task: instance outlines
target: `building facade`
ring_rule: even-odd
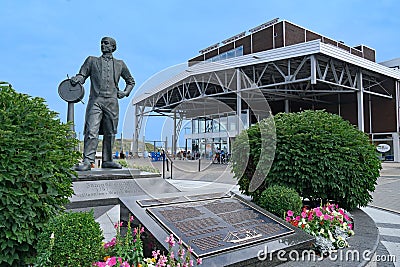
[[[381,155],[388,160],[400,161],[399,140],[399,88],[400,72],[396,66],[396,60],[380,64],[375,61],[376,53],[374,49],[364,45],[352,47],[324,36],[285,20],[275,19],[202,50],[199,55],[189,60],[187,69],[134,98],[136,131],[134,135],[137,140],[143,118],[152,113],[168,116],[174,119],[174,133],[172,137],[172,152],[176,152],[177,140],[182,127],[182,122],[190,120],[191,132],[184,137],[191,140],[191,149],[204,157],[210,157],[217,148],[229,153],[231,144],[237,134],[265,116],[282,112],[296,112],[308,109],[322,109],[339,115],[368,134],[373,142],[388,144],[391,149]]]

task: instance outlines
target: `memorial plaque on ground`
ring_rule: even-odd
[[[195,257],[205,257],[225,251],[234,249],[293,233],[294,231],[260,211],[235,198],[221,198],[218,199],[183,202],[150,207],[146,209],[157,221],[178,238],[181,238],[184,244],[193,248]]]
[[[238,195],[232,192],[222,191],[218,188],[195,192],[181,192],[162,194],[153,194],[151,199],[147,196],[121,197],[121,213],[126,217],[131,214],[140,221],[143,226],[151,233],[167,251],[169,245],[165,243],[165,237],[171,234],[177,239],[181,239],[186,247],[190,246],[194,249],[193,258],[199,257],[203,259],[203,266],[214,267],[228,266],[232,267],[255,266],[275,266],[281,262],[277,258],[277,251],[288,253],[293,250],[309,249],[315,238],[264,210]],[[263,259],[258,258],[263,253],[269,254]],[[176,245],[173,249],[178,254],[178,249]]]

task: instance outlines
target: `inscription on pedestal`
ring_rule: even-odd
[[[75,183],[73,185],[74,192],[75,194],[71,197],[71,201],[81,201],[97,199],[112,198],[117,198],[121,196],[130,196],[140,194],[144,194],[144,191],[138,185],[134,180],[104,180],[102,181],[91,181]]]
[[[167,204],[148,207],[147,210],[157,222],[164,226],[171,233],[181,239],[186,246],[192,246],[195,257],[205,257],[216,254],[243,246],[257,243],[281,236],[287,235],[293,233],[294,231],[260,211],[254,208],[237,198],[233,197],[225,198],[201,200]],[[202,199],[201,196],[196,199]]]

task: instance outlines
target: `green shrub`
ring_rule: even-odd
[[[374,191],[381,166],[381,161],[377,158],[374,146],[370,142],[368,136],[346,121],[339,116],[322,111],[308,111],[297,113],[278,113],[274,118],[276,130],[276,149],[274,161],[264,182],[253,194],[247,190],[246,186],[251,178],[251,167],[245,166],[245,171],[233,169],[235,176],[239,181],[240,189],[247,194],[257,198],[264,189],[273,185],[284,185],[294,189],[303,197],[312,200],[333,201],[346,209],[350,210],[358,206],[366,206],[372,199],[370,193]],[[258,135],[254,134],[248,136],[252,143],[260,143]],[[243,149],[243,145],[233,146],[232,155]],[[245,175],[236,175],[242,173]]]
[[[68,212],[60,214],[49,221],[39,238],[38,247],[38,255],[37,264],[40,266],[80,266],[84,267],[91,266],[92,263],[100,259],[102,251],[102,242],[103,238],[102,231],[99,224],[94,220],[93,211],[89,212]],[[51,264],[46,265],[46,261]],[[53,241],[51,237],[54,237]]]
[[[61,123],[57,117],[57,113],[49,110],[43,98],[33,98],[27,95],[18,93],[4,82],[0,82],[0,229],[0,266],[23,266],[35,252],[35,245],[38,233],[51,217],[55,215],[68,202],[68,198],[73,194],[71,176],[76,173],[71,171],[71,167],[78,162],[80,155],[72,149],[78,144],[76,139],[65,137],[71,135],[70,125]]]
[[[274,158],[276,143],[275,125],[273,117],[269,117],[250,127],[246,130],[241,132],[236,138],[232,146],[232,155],[230,161],[235,178],[238,179],[238,184],[242,192],[247,195],[251,195],[256,202],[262,191],[266,188],[264,184],[265,178],[270,170]]]
[[[300,196],[294,189],[288,188],[284,186],[275,185],[265,189],[261,194],[257,202],[258,205],[263,208],[279,217],[284,218],[286,217],[286,211],[291,210],[296,214],[300,214],[303,204]]]

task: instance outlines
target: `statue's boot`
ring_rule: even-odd
[[[111,134],[105,134],[103,135],[102,158],[102,163],[101,167],[104,168],[118,169],[122,169],[122,167],[119,163],[115,162],[113,162],[112,155],[112,149],[115,139],[115,135]]]
[[[78,171],[87,171],[91,170],[91,163],[88,161],[83,161],[82,163],[75,167],[75,170]]]
[[[107,161],[109,162],[102,162],[102,163],[101,167],[104,168],[118,169],[122,169],[122,167],[119,163],[111,161]]]

